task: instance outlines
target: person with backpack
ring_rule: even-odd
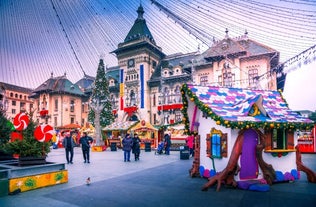
[[[139,160],[140,152],[140,145],[141,141],[137,134],[136,133],[132,139],[133,141],[132,153],[134,154],[135,160],[135,161]]]

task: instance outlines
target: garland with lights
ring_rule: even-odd
[[[188,101],[194,102],[198,108],[203,112],[204,116],[209,117],[215,121],[217,125],[223,126],[227,128],[238,129],[246,129],[250,128],[261,129],[259,128],[266,129],[286,129],[290,131],[295,131],[296,129],[303,130],[308,130],[314,128],[314,123],[296,123],[294,122],[288,123],[270,122],[272,123],[264,122],[242,121],[231,121],[225,120],[221,117],[213,113],[212,109],[208,107],[208,105],[202,103],[194,93],[189,89],[187,84],[183,84],[181,88],[182,99],[183,101],[183,108],[181,109],[183,116],[183,122],[185,126],[184,134],[194,134],[190,130],[190,126],[188,114]],[[280,90],[278,92],[280,93],[283,100],[284,100]],[[189,100],[186,98],[189,97]]]

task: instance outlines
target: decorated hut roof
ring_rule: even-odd
[[[143,119],[142,121],[138,123],[133,127],[132,126],[131,131],[137,131],[135,132],[140,131],[155,131],[159,130],[157,129],[150,124],[149,122],[145,122]]]
[[[115,122],[107,126],[102,129],[104,131],[126,131],[130,129],[132,127],[138,123],[138,121],[126,121],[122,122]]]
[[[290,110],[280,91],[255,90],[236,88],[225,88],[210,86],[203,86],[188,84],[184,84],[182,89],[184,108],[184,114],[186,118],[186,110],[188,106],[188,101],[187,96],[203,113],[204,117],[209,117],[216,121],[217,124],[233,128],[245,128],[250,127],[263,128],[267,127],[288,128],[313,128],[313,121],[300,115],[300,114],[294,111]]]

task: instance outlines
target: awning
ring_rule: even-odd
[[[56,128],[60,130],[66,130],[75,129],[79,129],[82,127],[80,125],[72,123],[73,124],[68,124],[63,126],[57,127]]]
[[[102,129],[104,131],[126,131],[128,130],[135,125],[138,121],[125,121],[123,122],[115,122],[107,126]]]
[[[143,120],[137,124],[133,127],[132,126],[131,131],[137,131],[135,132],[139,131],[137,132],[142,131],[158,131],[158,129],[157,129],[150,124],[149,122],[146,122]]]

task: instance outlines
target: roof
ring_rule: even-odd
[[[90,87],[93,83],[95,81],[95,77],[89,76],[85,74],[84,73],[84,77],[78,81],[76,82],[76,86],[77,85],[82,89],[84,90],[82,91],[87,91],[85,90],[90,89]]]
[[[41,93],[43,92],[48,93],[65,93],[80,96],[85,96],[85,95],[80,89],[78,85],[74,84],[66,78],[66,75],[63,76],[55,77],[52,76],[42,84],[33,91],[32,97],[36,96]]]
[[[18,92],[30,94],[32,91],[32,89],[18,86],[2,82],[0,82],[0,88],[5,88],[3,89],[8,90]]]
[[[139,122],[137,121],[125,121],[121,122],[115,122],[107,126],[102,129],[104,131],[126,131],[128,130],[136,124]]]
[[[131,129],[131,131],[139,132],[140,131],[155,131],[159,130],[154,127],[148,122],[145,122],[144,120],[138,123],[134,126]]]
[[[241,37],[235,38],[231,38],[227,36],[227,37],[222,40],[215,42],[214,43],[210,48],[203,53],[206,59],[217,60],[218,58],[222,58],[231,56],[238,57],[248,57],[260,55],[270,53],[277,53],[277,51],[267,46],[261,44],[255,41],[248,38],[247,33]]]
[[[287,104],[280,91],[275,91],[255,90],[236,88],[225,88],[210,86],[202,86],[189,84],[185,84],[182,88],[184,95],[188,96],[191,101],[193,101],[204,114],[204,116],[210,117],[217,122],[217,124],[226,126],[227,127],[238,128],[251,127],[264,128],[267,126],[285,128],[312,128],[313,121],[302,116],[298,113],[289,109]],[[184,108],[188,108],[188,101],[184,99]]]
[[[124,42],[128,42],[132,40],[138,39],[142,37],[147,37],[154,45],[155,43],[155,41],[150,31],[147,26],[146,21],[143,17],[144,11],[142,6],[140,5],[137,10],[138,16],[139,17],[135,20],[134,24],[127,35],[124,41]]]

